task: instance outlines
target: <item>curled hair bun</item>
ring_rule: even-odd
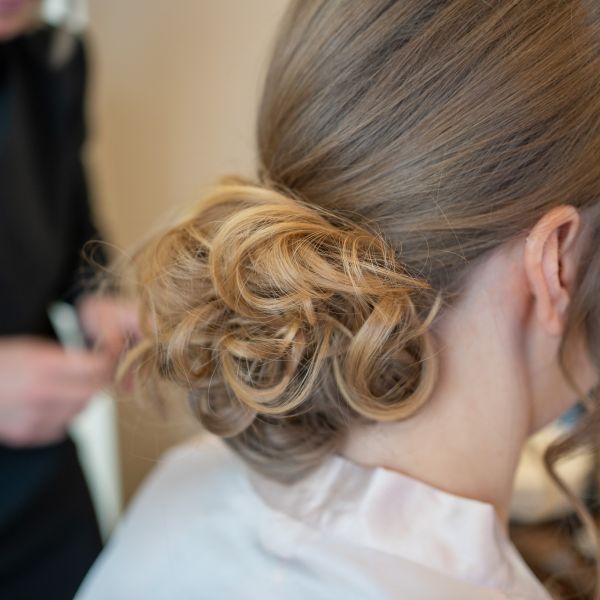
[[[406,274],[393,250],[383,238],[349,220],[272,189],[230,179],[217,187],[188,217],[151,244],[136,258],[144,296],[143,307],[155,326],[138,349],[138,363],[146,382],[158,375],[187,388],[196,415],[209,430],[224,437],[251,462],[272,472],[278,463],[289,477],[295,464],[301,471],[338,446],[353,421],[402,419],[414,413],[429,395],[435,377],[428,328],[436,308],[422,319],[418,300],[430,292],[427,283]]]

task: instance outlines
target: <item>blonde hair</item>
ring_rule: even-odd
[[[424,300],[432,291],[427,283],[408,274],[389,245],[380,237],[349,220],[272,189],[237,180],[224,181],[190,216],[159,239],[150,251],[152,258],[139,261],[139,276],[146,301],[144,307],[158,326],[138,349],[142,355],[141,368],[150,376],[158,373],[189,389],[190,399],[201,421],[211,431],[225,437],[253,464],[284,480],[299,476],[337,448],[349,426],[356,420],[397,420],[411,415],[426,401],[435,380],[435,364],[428,327],[440,303],[427,304],[428,317],[420,318]]]
[[[339,447],[356,422],[408,418],[424,404],[435,381],[436,363],[430,325],[442,303],[452,303],[472,265],[498,246],[525,234],[546,211],[565,202],[589,213],[590,243],[579,275],[567,335],[584,330],[591,354],[600,366],[599,256],[600,224],[600,74],[599,17],[596,3],[576,0],[477,2],[470,0],[340,1],[298,0],[290,5],[280,32],[266,80],[258,124],[259,166],[256,182],[225,181],[184,220],[147,247],[137,256],[144,310],[153,324],[134,356],[145,382],[158,375],[186,387],[199,420],[210,430],[222,436],[254,466],[277,478],[297,478]]]

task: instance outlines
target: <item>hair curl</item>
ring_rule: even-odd
[[[150,382],[156,373],[188,389],[195,412],[208,431],[227,438],[251,462],[287,478],[296,476],[338,447],[351,424],[359,420],[398,420],[414,414],[430,394],[436,370],[428,327],[440,304],[435,302],[424,320],[417,304],[431,289],[427,283],[408,274],[384,239],[351,221],[277,191],[238,180],[228,180],[215,189],[192,214],[138,256],[144,307],[156,331],[137,349],[141,381]]]

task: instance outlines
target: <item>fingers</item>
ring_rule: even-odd
[[[64,400],[52,399],[37,404],[33,403],[22,405],[19,410],[10,412],[2,411],[0,421],[0,438],[3,444],[14,447],[32,447],[50,443],[61,439],[65,436],[68,425],[86,404],[87,400],[78,399],[68,402]]]
[[[86,386],[96,388],[109,382],[112,374],[112,359],[108,354],[97,352],[75,351],[63,351],[61,357],[54,359],[48,374],[49,382],[68,387]]]
[[[63,437],[69,423],[87,404],[91,397],[112,379],[112,362],[109,355],[83,351],[64,351],[58,344],[33,338],[16,338],[0,341],[0,442],[15,446],[34,446],[54,441]]]
[[[135,304],[123,298],[106,296],[86,296],[80,301],[78,308],[80,320],[85,331],[89,338],[93,340],[94,346],[116,358],[121,354],[128,342],[139,337],[138,312]]]

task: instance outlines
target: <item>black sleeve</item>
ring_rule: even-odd
[[[86,57],[83,40],[78,39],[68,67],[71,81],[69,87],[72,92],[68,110],[68,119],[69,125],[67,135],[70,140],[69,149],[71,175],[69,203],[72,215],[70,269],[71,275],[64,295],[66,300],[73,301],[80,294],[94,287],[95,283],[103,277],[104,268],[108,261],[105,247],[95,223],[90,203],[87,180],[83,157],[86,138],[86,122],[85,117],[87,70]]]

